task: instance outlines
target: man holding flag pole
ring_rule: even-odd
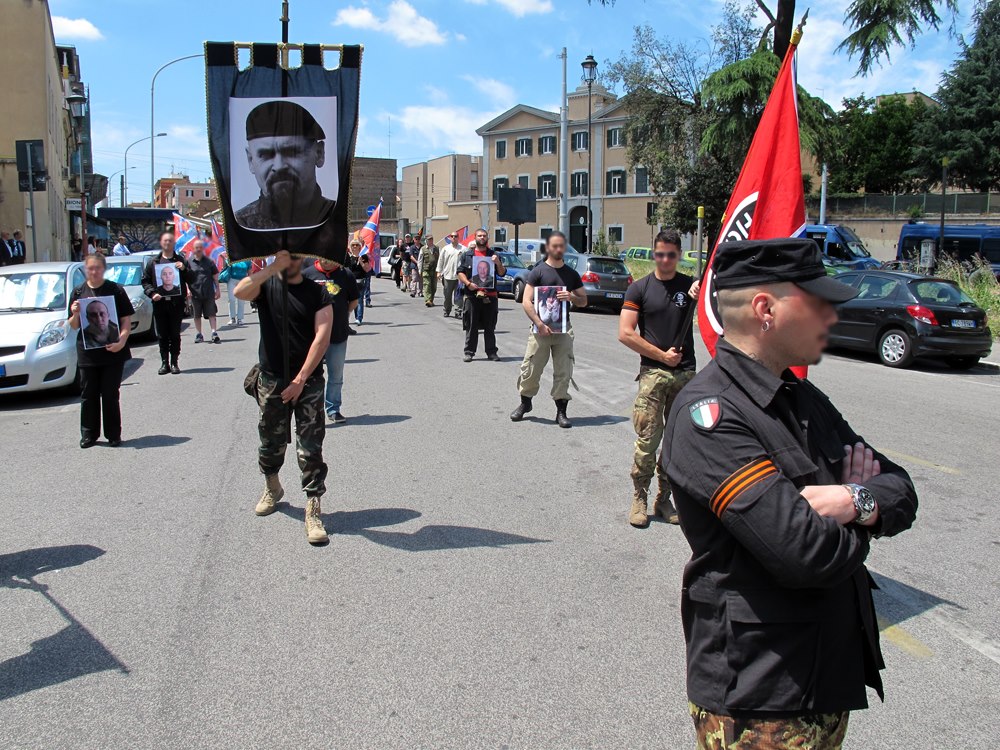
[[[793,37],[730,201],[726,222],[706,272],[699,307],[700,329],[715,359],[683,389],[670,411],[661,455],[683,531],[693,551],[684,571],[681,610],[687,650],[687,691],[699,749],[840,750],[851,710],[867,708],[867,685],[883,696],[880,670],[884,668],[871,589],[874,584],[864,565],[873,539],[900,533],[914,522],[918,498],[907,472],[865,444],[820,390],[791,370],[818,363],[836,316],[834,304],[853,298],[857,290],[826,276],[818,247],[810,240],[789,239],[804,220],[794,68],[794,52],[801,37],[801,23]]]

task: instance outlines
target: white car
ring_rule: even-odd
[[[155,334],[152,311],[152,302],[145,294],[142,287],[142,275],[146,266],[152,262],[155,253],[145,253],[126,256],[108,257],[105,278],[122,286],[129,297],[135,312],[131,321],[131,336],[136,337],[151,337]]]
[[[49,262],[0,267],[0,394],[23,392],[54,388],[78,386],[76,341],[78,333],[67,324],[70,293],[85,280],[83,264],[78,262]]]

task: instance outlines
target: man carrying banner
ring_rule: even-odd
[[[259,433],[259,468],[265,479],[265,490],[254,511],[258,516],[273,514],[284,493],[278,476],[284,462],[292,412],[295,416],[296,448],[303,490],[306,496],[305,529],[309,544],[322,544],[329,540],[321,518],[321,499],[326,490],[327,466],[323,459],[322,446],[325,433],[324,386],[322,362],[330,343],[332,324],[332,300],[324,285],[307,282],[302,275],[302,258],[280,250],[269,265],[241,281],[234,292],[239,299],[256,302],[260,326],[259,370],[254,389],[260,410]],[[288,340],[282,339],[283,313],[281,272],[286,270],[288,290]],[[294,374],[290,383],[281,382],[285,356],[289,359],[289,372]]]
[[[671,454],[663,458],[683,531],[693,553],[684,569],[681,612],[687,647],[687,688],[699,749],[735,748],[840,750],[851,710],[867,708],[866,684],[882,695],[882,660],[870,577],[864,565],[873,537],[892,536],[912,526],[918,501],[908,473],[869,447],[818,388],[796,377],[789,368],[817,364],[837,315],[833,305],[855,297],[857,290],[826,275],[818,247],[810,240],[783,239],[721,243],[714,267],[725,337],[718,342],[715,359],[690,381],[671,409],[665,435]]]
[[[670,485],[662,466],[657,460],[657,450],[661,449],[661,463],[669,455],[669,445],[662,440],[666,417],[677,395],[696,373],[692,315],[701,283],[677,271],[681,242],[680,234],[674,230],[665,230],[656,235],[653,252],[655,264],[653,272],[629,286],[620,316],[618,337],[620,342],[640,355],[639,386],[633,409],[633,425],[637,436],[631,473],[634,491],[628,522],[636,528],[648,527],[648,488],[655,470],[658,480],[658,491],[653,507],[653,514],[670,523],[677,524],[677,514],[670,502]]]

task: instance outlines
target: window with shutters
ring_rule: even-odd
[[[538,183],[537,194],[538,198],[556,198],[556,177],[552,174],[543,174],[538,176]]]
[[[493,190],[492,199],[497,201],[498,197],[498,189],[505,188],[509,187],[509,181],[507,177],[503,176],[501,177],[497,177],[493,179]]]
[[[584,196],[588,194],[588,176],[586,172],[573,172],[571,179],[571,196]]]
[[[506,140],[497,140],[495,146],[496,159],[505,159],[507,155],[507,144]]]
[[[516,186],[520,188],[530,188],[530,175],[524,174],[522,175],[518,175],[517,178]]]
[[[635,167],[635,194],[649,194],[649,187],[648,170],[644,167]]]
[[[589,134],[585,131],[577,131],[572,134],[571,146],[573,151],[586,151],[589,147]]]
[[[609,195],[624,195],[626,192],[626,174],[624,169],[614,169],[607,172],[606,181],[606,193]]]
[[[550,155],[556,153],[556,138],[554,135],[540,136],[539,139],[538,150],[540,155]]]
[[[528,157],[532,156],[532,138],[520,138],[515,141],[515,157]]]
[[[623,127],[615,127],[607,129],[607,148],[614,148],[623,147],[625,144]]]

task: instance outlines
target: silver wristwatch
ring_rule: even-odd
[[[871,517],[876,509],[876,502],[873,494],[866,488],[860,485],[848,483],[844,485],[851,493],[857,516],[854,522],[860,524],[865,524]]]

